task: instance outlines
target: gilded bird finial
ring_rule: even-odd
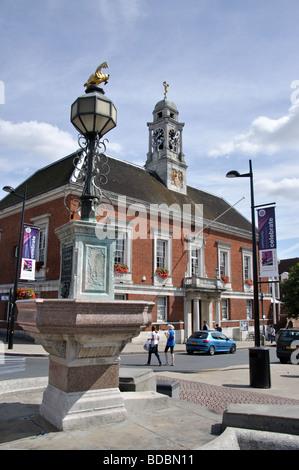
[[[164,81],[163,84],[165,90],[164,95],[164,96],[166,100],[167,96],[169,84],[168,85],[166,81]]]
[[[95,73],[90,76],[88,80],[84,85],[84,87],[87,87],[93,84],[96,85],[98,85],[103,82],[106,84],[108,83],[109,76],[110,75],[102,72],[102,68],[109,68],[109,66],[107,62],[103,62],[96,70]]]

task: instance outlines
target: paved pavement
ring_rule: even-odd
[[[155,374],[160,380],[178,379],[180,386],[180,400],[170,398],[168,408],[146,413],[129,415],[126,421],[122,423],[93,427],[83,430],[63,432],[56,429],[39,416],[38,412],[46,382],[43,378],[29,380],[23,379],[0,382],[0,450],[34,449],[77,450],[93,449],[106,451],[111,450],[141,450],[156,451],[160,450],[183,451],[198,449],[215,439],[221,432],[222,415],[229,403],[251,403],[275,405],[299,405],[299,365],[271,363],[271,389],[251,388],[249,382],[249,369],[247,365],[210,370],[187,374],[171,372],[162,370]],[[26,340],[15,338],[13,350],[7,350],[6,344],[4,354],[26,356],[47,354],[43,347]],[[130,343],[126,347],[122,354],[140,353],[142,346]],[[248,348],[253,346],[252,342],[238,342],[238,348]],[[185,345],[176,345],[176,351],[185,350]]]

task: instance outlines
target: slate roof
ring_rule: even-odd
[[[108,157],[108,163],[110,167],[110,171],[108,175],[108,183],[102,187],[103,191],[119,194],[151,204],[168,204],[166,205],[179,204],[181,208],[185,204],[203,204],[204,218],[214,220],[227,210],[230,206],[224,199],[205,191],[187,186],[187,196],[167,189],[157,175],[146,170],[142,167],[113,157]],[[27,200],[69,183],[74,170],[73,161],[77,152],[41,169],[36,172],[19,186],[16,190],[17,193],[23,194],[25,182],[27,185]],[[217,222],[251,232],[251,223],[236,210],[232,207],[228,212],[217,220]],[[20,198],[13,195],[9,194],[0,201],[0,211],[8,207],[20,202]]]
[[[291,267],[294,267],[298,262],[299,264],[299,259],[297,256],[296,258],[282,259],[279,263],[279,274],[281,274],[285,272],[289,272]]]
[[[23,195],[25,184],[27,184],[27,200],[64,185],[68,183],[74,170],[73,161],[77,153],[74,153],[60,160],[37,171],[20,185],[16,188],[16,193]],[[0,211],[10,206],[20,203],[20,198],[12,194],[9,194],[0,201]]]

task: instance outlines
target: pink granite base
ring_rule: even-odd
[[[67,393],[74,392],[80,392],[88,390],[104,389],[109,388],[119,388],[119,364],[95,365],[85,365],[72,367],[50,360],[49,371],[49,384]]]

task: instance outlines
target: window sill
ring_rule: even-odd
[[[244,287],[244,292],[253,292],[254,288],[253,290],[253,285],[244,284],[243,289]]]
[[[41,268],[38,272],[36,269],[35,274],[36,279],[45,279],[46,277],[46,267]]]
[[[132,273],[130,272],[126,273],[117,273],[119,274],[114,273],[114,280],[116,284],[119,283],[132,283]]]
[[[172,278],[173,277],[169,276],[165,278],[164,278],[159,275],[155,273],[153,279],[153,285],[156,286],[162,286],[166,285],[170,287],[172,287]]]

